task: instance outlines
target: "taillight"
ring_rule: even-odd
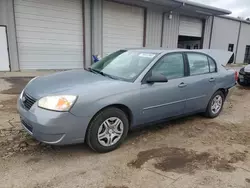
[[[238,79],[238,73],[239,72],[235,71],[235,81],[239,80]]]

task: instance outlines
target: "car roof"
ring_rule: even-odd
[[[125,48],[124,50],[138,51],[142,52],[153,53],[163,53],[178,52],[202,52],[201,50],[197,50],[181,49],[172,49],[156,48]]]
[[[225,66],[226,64],[231,63],[234,61],[234,53],[229,51],[222,50],[216,49],[196,49],[192,50],[186,49],[175,49],[153,48],[128,48],[123,50],[128,50],[141,52],[148,53],[156,53],[160,54],[163,53],[180,52],[191,52],[202,53],[207,55],[213,58],[216,62],[217,63]]]

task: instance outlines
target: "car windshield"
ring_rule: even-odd
[[[92,65],[91,69],[90,70],[100,73],[105,76],[105,75],[111,77],[115,79],[119,79],[127,81],[134,81],[140,74],[152,61],[157,55],[156,53],[127,50],[120,50],[109,55]]]

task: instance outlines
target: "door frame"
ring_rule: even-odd
[[[0,27],[4,27],[5,28],[5,32],[6,36],[5,34],[6,38],[6,45],[7,43],[6,48],[7,46],[8,61],[9,65],[8,63],[9,70],[6,70],[10,72],[11,70],[10,56],[9,47],[9,42],[8,37],[7,26],[5,25],[0,25]]]
[[[154,64],[147,72],[143,77],[141,81],[141,84],[146,84],[146,80],[148,76],[149,75],[151,70],[159,63],[161,59],[168,55],[174,54],[178,53],[176,54],[182,54],[184,66],[184,77],[190,76],[189,75],[189,66],[188,62],[186,58],[185,51],[181,52],[183,51],[178,52],[179,51],[174,52],[166,53],[162,55],[161,56]]]

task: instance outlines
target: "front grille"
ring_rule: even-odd
[[[25,122],[25,121],[21,119],[21,122],[31,133],[33,129],[32,126],[31,126]]]
[[[27,107],[28,111],[33,105],[36,101],[35,99],[29,96],[24,92],[22,97],[22,101],[26,109]]]

